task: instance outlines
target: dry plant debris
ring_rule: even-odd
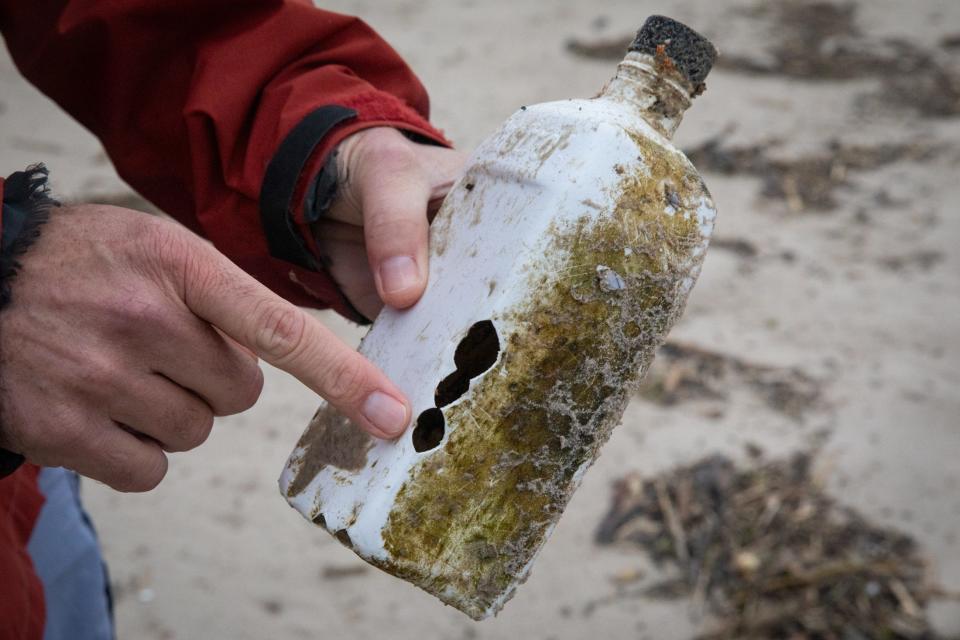
[[[906,534],[874,525],[852,509],[835,503],[823,490],[812,471],[812,454],[802,452],[788,459],[762,463],[759,451],[752,451],[758,464],[742,470],[725,457],[715,455],[648,480],[634,473],[616,482],[611,508],[596,532],[596,543],[637,548],[675,576],[629,593],[638,597],[668,598],[691,597],[709,612],[713,620],[700,638],[772,638],[840,640],[893,639],[935,639],[924,611],[929,601],[944,594],[929,584],[927,566],[914,540]]]
[[[850,172],[872,170],[894,163],[906,161],[920,162],[932,159],[940,153],[941,148],[928,143],[865,145],[849,145],[836,140],[830,141],[823,152],[791,159],[775,158],[770,152],[778,143],[772,142],[747,146],[732,146],[725,143],[726,134],[721,134],[697,147],[686,150],[686,154],[699,170],[729,175],[741,174],[759,177],[762,181],[762,196],[784,200],[791,211],[796,213],[811,210],[829,210],[837,207],[834,192],[837,187],[850,185]]]
[[[701,399],[725,399],[725,390],[734,386],[745,386],[761,397],[770,408],[799,420],[807,410],[819,405],[821,393],[821,383],[801,371],[755,364],[733,356],[703,349],[693,345],[670,341],[660,347],[649,372],[639,390],[643,398],[664,406],[670,406],[686,401]]]

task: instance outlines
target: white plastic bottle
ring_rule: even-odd
[[[411,398],[415,419],[408,432],[395,441],[377,441],[363,434],[329,406],[321,407],[290,458],[279,483],[291,505],[374,565],[410,581],[478,620],[498,611],[522,581],[584,473],[620,419],[630,395],[683,307],[697,276],[714,223],[715,208],[697,171],[669,141],[691,99],[699,94],[717,51],[701,35],[670,19],[655,15],[646,22],[612,80],[596,99],[555,102],[522,108],[476,150],[462,179],[454,186],[433,224],[430,240],[430,283],[422,300],[408,311],[383,310],[359,348]]]

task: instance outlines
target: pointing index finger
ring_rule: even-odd
[[[403,432],[410,419],[410,408],[402,393],[382,372],[360,354],[346,345],[313,316],[279,297],[213,249],[203,245],[206,256],[195,277],[185,277],[184,303],[196,314],[271,364],[291,374],[328,401],[361,428],[376,437],[393,438]]]

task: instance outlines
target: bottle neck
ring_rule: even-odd
[[[670,140],[682,120],[684,112],[691,106],[691,95],[682,76],[671,65],[665,65],[653,56],[637,52],[630,52],[618,66],[616,76],[610,81],[601,93],[601,98],[633,105],[646,122]]]

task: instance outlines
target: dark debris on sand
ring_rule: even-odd
[[[754,449],[755,466],[740,469],[724,456],[712,456],[648,480],[634,473],[615,483],[611,508],[596,532],[597,544],[638,548],[675,577],[641,588],[630,595],[649,598],[690,597],[708,610],[713,621],[699,638],[863,640],[876,638],[921,640],[937,638],[926,617],[925,607],[932,599],[948,596],[929,584],[927,566],[914,540],[901,532],[876,526],[850,508],[839,505],[825,493],[812,472],[812,454],[801,453],[784,460],[761,462],[762,453]]]
[[[699,170],[729,175],[753,175],[762,180],[762,196],[784,200],[792,212],[831,210],[836,207],[834,189],[850,184],[851,172],[871,170],[902,161],[922,162],[932,159],[941,152],[941,148],[927,143],[864,145],[849,145],[836,140],[830,141],[823,152],[789,159],[775,157],[771,152],[777,143],[742,146],[733,146],[725,143],[725,133],[705,142],[697,147],[685,150],[687,156]]]
[[[725,389],[735,386],[744,386],[760,397],[767,406],[794,419],[801,419],[805,412],[821,404],[821,383],[798,369],[773,367],[749,362],[733,356],[703,349],[694,345],[669,341],[660,347],[649,372],[639,390],[641,397],[664,406],[671,406],[685,401],[701,399],[712,400],[726,398]]]

